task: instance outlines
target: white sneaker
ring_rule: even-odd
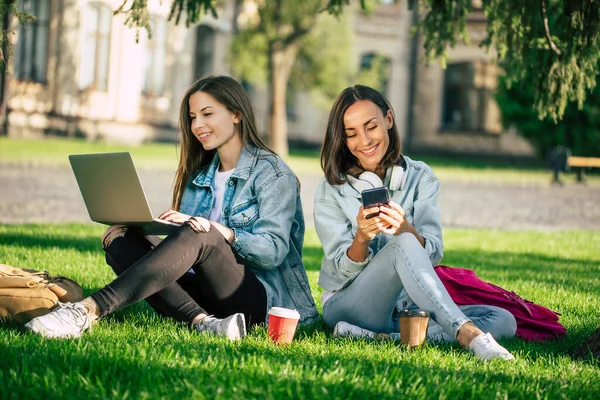
[[[507,360],[514,360],[515,358],[509,351],[497,343],[490,333],[482,333],[474,338],[468,346],[468,349],[481,360],[490,360],[496,358]]]
[[[33,319],[25,324],[25,328],[42,336],[49,338],[80,338],[85,330],[91,330],[92,322],[91,317],[86,308],[82,303],[64,303],[58,302],[57,306],[50,313]]]
[[[336,338],[343,337],[366,338],[375,338],[375,332],[369,330],[349,323],[344,321],[339,321],[335,326],[333,332],[333,337]]]
[[[233,341],[238,340],[245,336],[246,334],[245,318],[243,313],[237,313],[223,319],[219,319],[211,316],[206,317],[194,324],[194,326],[198,332],[208,332],[220,336],[224,336]]]

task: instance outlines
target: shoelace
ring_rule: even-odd
[[[58,302],[57,307],[56,314],[57,318],[61,320],[61,322],[69,321],[72,317],[77,327],[81,328],[83,330],[89,328],[90,332],[92,331],[92,325],[87,311],[83,305],[79,306],[75,303],[64,303]]]
[[[202,332],[206,330],[210,330],[211,328],[209,324],[205,323],[205,321],[208,321],[215,322],[211,319],[213,319],[213,315],[208,315],[199,321],[194,324],[198,332]]]

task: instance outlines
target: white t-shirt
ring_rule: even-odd
[[[217,169],[214,181],[214,196],[215,200],[213,208],[212,208],[209,216],[209,220],[220,223],[222,222],[221,217],[221,212],[223,201],[225,191],[227,183],[234,170],[235,169],[231,169],[231,170],[220,172]]]

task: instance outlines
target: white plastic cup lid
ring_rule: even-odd
[[[280,307],[273,307],[267,312],[271,315],[281,317],[281,318],[300,319],[300,314],[296,311],[298,310],[284,308]]]

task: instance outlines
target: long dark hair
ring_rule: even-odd
[[[336,99],[330,111],[326,132],[321,151],[320,160],[325,177],[330,184],[341,184],[345,182],[345,175],[357,176],[364,171],[357,159],[350,151],[347,146],[344,122],[344,116],[348,108],[360,100],[367,100],[379,107],[385,117],[389,111],[394,115],[392,107],[382,94],[374,89],[360,84],[344,89]],[[401,143],[395,120],[388,132],[389,138],[389,146],[386,153],[380,162],[380,166],[383,170],[392,165],[397,165],[402,162]]]
[[[272,153],[274,152],[268,148],[260,138],[257,131],[254,111],[250,97],[241,85],[231,77],[225,76],[208,76],[198,80],[188,89],[181,102],[179,120],[179,125],[181,137],[180,158],[174,181],[172,204],[173,210],[179,210],[181,199],[187,183],[192,173],[202,167],[210,163],[217,149],[206,151],[191,131],[191,118],[189,114],[189,98],[195,93],[200,91],[208,94],[222,104],[231,112],[240,115],[239,132],[244,147],[249,144]]]

